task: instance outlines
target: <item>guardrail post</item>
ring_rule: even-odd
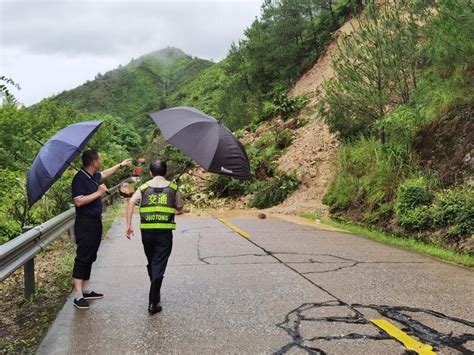
[[[23,267],[24,269],[24,294],[26,298],[28,298],[35,293],[35,281],[34,260],[34,256],[33,258],[26,262]],[[26,226],[22,228],[23,232],[24,233],[33,228],[31,227],[33,226]]]
[[[75,244],[75,237],[74,228],[74,224],[68,229],[68,233],[71,243]],[[70,209],[71,208],[75,207],[75,205],[73,204],[69,204]]]

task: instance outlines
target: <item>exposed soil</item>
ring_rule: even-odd
[[[323,84],[325,80],[331,80],[334,76],[334,72],[331,66],[331,57],[337,49],[337,38],[342,35],[348,35],[358,27],[357,19],[350,19],[334,35],[334,39],[328,46],[313,67],[306,72],[295,84],[288,94],[292,96],[307,94],[309,98],[308,108],[312,113],[310,123],[296,130],[293,143],[279,160],[279,169],[283,171],[290,171],[297,168],[297,175],[301,182],[301,187],[290,196],[281,204],[269,210],[276,213],[297,214],[306,211],[316,212],[322,215],[328,215],[328,208],[321,202],[328,184],[332,179],[336,171],[335,163],[337,159],[339,150],[339,143],[336,135],[331,133],[325,123],[316,116],[316,109],[324,95]]]
[[[302,127],[296,129],[292,145],[288,147],[278,161],[278,168],[283,172],[296,171],[297,176],[301,183],[300,187],[281,204],[271,208],[267,212],[285,214],[298,214],[302,212],[315,212],[321,215],[328,215],[328,209],[322,202],[323,197],[327,186],[336,172],[335,164],[337,160],[339,149],[339,143],[336,135],[330,132],[328,126],[316,115],[317,107],[324,95],[323,84],[325,80],[330,80],[335,76],[331,65],[331,56],[337,49],[336,39],[342,35],[350,35],[358,26],[357,19],[350,19],[333,35],[333,39],[324,52],[317,61],[294,85],[289,92],[289,96],[307,95],[309,99],[306,112],[290,122],[283,122],[278,119],[262,123],[255,132],[244,132],[244,136],[239,140],[243,143],[253,144],[262,136],[277,128],[295,128],[297,120],[308,119],[309,123]],[[198,167],[190,172],[193,187],[198,190],[205,187],[206,181],[210,176]],[[222,210],[233,209],[244,209],[252,196],[244,196],[237,199],[228,199],[221,208]]]
[[[325,80],[330,80],[335,76],[330,61],[331,57],[337,50],[337,39],[341,36],[349,35],[359,27],[357,20],[354,18],[349,20],[334,33],[332,41],[318,59],[314,66],[305,73],[294,85],[289,92],[290,97],[291,96],[306,94],[309,96],[310,100],[308,105],[311,107],[315,107],[317,105],[323,94],[323,90],[322,85]]]
[[[322,199],[326,188],[335,173],[335,163],[339,149],[339,144],[337,138],[333,135],[322,121],[316,121],[302,128],[296,134],[296,138],[291,146],[287,149],[285,154],[279,160],[279,169],[282,171],[289,171],[296,169],[298,178],[301,183],[300,188],[293,193],[281,204],[270,209],[272,212],[296,214],[306,211],[316,212],[321,214],[326,215],[328,211],[326,206],[322,204]]]
[[[470,104],[451,107],[436,119],[416,137],[414,148],[417,154],[416,158],[419,160],[419,164],[437,172],[443,183],[447,186],[462,183],[466,181],[470,184],[474,186],[474,119],[474,106]]]

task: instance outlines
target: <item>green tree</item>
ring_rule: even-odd
[[[232,46],[226,61],[225,71],[228,80],[219,104],[220,110],[224,117],[231,117],[231,122],[241,122],[240,127],[260,116],[263,107],[262,100],[270,100],[274,96],[286,91],[292,84],[307,68],[311,66],[324,49],[331,37],[331,33],[336,30],[350,12],[351,5],[346,1],[296,0],[282,0],[280,1],[267,1],[263,4],[261,17],[255,20],[250,27],[245,30],[245,38],[237,44]]]
[[[466,68],[474,66],[474,4],[471,0],[441,1],[439,0],[435,2],[437,6],[438,15],[429,22],[427,29],[430,34],[426,46],[426,53],[431,63],[439,69],[452,70],[459,65]]]
[[[417,84],[417,64],[419,60],[420,41],[422,34],[420,27],[427,13],[423,11],[414,12],[411,6],[404,1],[391,3],[387,1],[379,5],[372,1],[365,7],[365,17],[358,19],[359,28],[353,33],[342,38],[339,44],[339,50],[332,60],[335,76],[333,80],[326,82],[324,86],[327,93],[325,101],[328,108],[325,112],[325,118],[332,130],[339,132],[343,139],[378,133],[384,142],[384,131],[378,132],[375,123],[386,115],[389,110],[397,105],[407,103],[413,90]]]

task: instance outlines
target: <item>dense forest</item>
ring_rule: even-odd
[[[333,217],[373,226],[404,235],[414,235],[429,242],[454,245],[461,250],[474,233],[473,148],[473,131],[474,6],[470,0],[448,1],[429,0],[391,1],[311,0],[264,1],[260,15],[244,33],[244,39],[231,45],[226,59],[216,63],[192,57],[175,48],[166,48],[132,60],[128,64],[103,74],[77,88],[59,94],[30,107],[24,107],[13,99],[18,86],[14,78],[0,77],[5,100],[0,109],[1,140],[0,151],[0,243],[17,236],[23,225],[39,223],[53,216],[68,206],[70,180],[74,172],[67,172],[32,209],[25,212],[25,174],[39,147],[33,137],[43,142],[61,128],[73,122],[95,119],[105,122],[89,146],[98,147],[103,154],[105,165],[131,155],[150,157],[158,154],[171,161],[172,170],[178,170],[185,159],[174,149],[163,142],[147,113],[172,106],[193,106],[219,119],[240,137],[275,119],[286,121],[296,117],[296,123],[283,130],[271,132],[254,144],[245,146],[251,162],[253,180],[244,183],[222,176],[213,175],[199,192],[194,191],[185,178],[182,185],[184,195],[192,203],[250,195],[248,207],[264,208],[280,203],[298,187],[299,182],[293,171],[278,171],[276,160],[291,143],[296,130],[312,120],[324,120],[341,142],[337,172],[324,197]],[[357,18],[358,29],[338,40],[338,53],[331,59],[336,78],[324,84],[325,96],[318,111],[302,118],[307,101],[305,96],[288,96],[288,90],[320,57],[336,31],[350,18]]]

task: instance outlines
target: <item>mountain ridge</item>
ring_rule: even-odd
[[[203,70],[214,64],[210,61],[190,56],[178,48],[168,47],[145,54],[131,61],[127,64],[108,71],[103,74],[99,73],[93,80],[87,81],[78,87],[64,91],[50,99],[61,106],[69,105],[76,109],[91,112],[99,112],[112,114],[121,117],[125,120],[134,123],[139,129],[144,129],[150,124],[146,114],[151,111],[166,108],[166,98],[183,84],[192,80]]]

